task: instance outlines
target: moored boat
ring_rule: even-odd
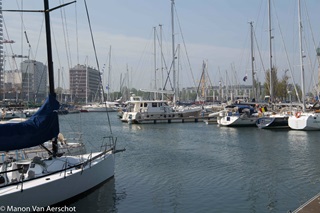
[[[258,118],[258,114],[255,110],[255,109],[250,106],[244,105],[228,105],[225,110],[221,111],[217,119],[217,122],[219,126],[238,127],[251,126],[255,126]]]
[[[179,108],[175,108],[169,105],[167,101],[159,100],[143,100],[142,97],[136,96],[132,96],[128,102],[127,101],[127,106],[126,111],[123,112],[122,116],[121,121],[129,123],[143,123],[174,122],[185,122],[183,121],[198,119],[200,116],[201,108],[197,107],[191,108],[193,107],[184,108],[186,107]]]
[[[256,124],[258,128],[262,129],[266,129],[283,128],[289,128],[288,123],[288,121],[289,115],[283,114],[273,114],[275,115],[265,116],[261,117],[257,119]]]

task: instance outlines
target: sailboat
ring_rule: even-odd
[[[304,71],[304,66],[303,57],[304,59],[302,44],[302,28],[301,15],[300,0],[298,2],[298,6],[299,28],[299,38],[300,54],[301,76],[302,98],[303,103],[302,107],[302,111],[296,111],[293,116],[290,116],[288,120],[288,124],[291,129],[298,130],[320,130],[320,112],[317,110],[306,112],[305,93]]]
[[[229,105],[225,107],[225,110],[220,111],[218,116],[217,119],[218,126],[223,127],[244,127],[255,126],[256,122],[258,118],[258,114],[254,108],[248,105]]]
[[[40,145],[46,141],[51,140],[53,149],[50,158],[45,158],[35,157],[31,159],[21,160],[17,160],[10,158],[6,159],[0,168],[0,203],[4,211],[11,211],[20,210],[33,211],[40,210],[45,210],[52,205],[56,205],[80,194],[106,181],[114,176],[116,145],[116,141],[113,136],[107,137],[108,143],[103,144],[102,151],[75,156],[66,156],[58,153],[57,146],[57,138],[60,131],[58,115],[59,103],[54,92],[52,51],[51,46],[50,23],[49,11],[65,6],[74,2],[67,3],[49,10],[49,0],[44,0],[44,10],[45,16],[47,47],[49,82],[50,93],[46,101],[39,110],[29,119],[23,122],[3,124],[0,125],[0,151],[4,151],[17,150]]]
[[[263,107],[264,108],[260,108],[263,116],[259,117],[256,122],[256,126],[261,129],[276,129],[289,128],[288,124],[288,120],[289,114],[285,112],[276,113],[274,112],[270,113],[270,112],[265,113],[263,109],[265,108]],[[273,67],[272,60],[272,40],[273,36],[271,34],[272,29],[271,24],[271,4],[270,0],[268,1],[269,21],[269,48],[270,72],[270,98],[273,98],[273,92],[272,71]]]

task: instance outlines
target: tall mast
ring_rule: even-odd
[[[53,95],[55,95],[54,84],[54,75],[53,64],[52,55],[51,36],[50,22],[49,5],[49,0],[44,0],[45,21],[46,33],[47,51],[48,68],[49,78],[49,93]]]
[[[161,91],[163,88],[164,81],[163,74],[163,57],[162,42],[162,26],[163,25],[159,24],[160,30],[160,45],[161,61]],[[163,91],[161,94],[161,100],[163,100]]]
[[[273,102],[274,98],[273,90],[272,73],[273,66],[272,63],[272,37],[273,39],[272,35],[271,20],[271,4],[270,0],[268,0],[269,19],[269,46],[270,62],[270,76],[269,74],[270,80],[270,101]]]
[[[177,94],[176,83],[176,78],[175,61],[175,43],[174,26],[174,0],[171,0],[171,15],[172,21],[171,19],[172,29],[172,53],[173,57],[172,60],[173,78],[173,82],[174,96],[173,101],[175,106],[176,103],[176,100],[178,96]]]
[[[156,27],[154,27],[154,79],[155,77],[154,82],[155,82],[154,85],[154,89],[157,90],[157,76],[156,71],[157,73],[156,60]],[[154,94],[154,99],[156,100],[157,95],[155,91]]]
[[[44,6],[45,22],[46,32],[47,52],[48,67],[49,81],[49,94],[54,96],[55,98],[56,96],[54,89],[54,77],[53,62],[52,55],[51,36],[50,24],[49,5],[49,0],[44,0]],[[52,140],[52,156],[55,158],[57,155],[58,151],[57,136]]]
[[[108,101],[112,100],[110,98],[110,92],[111,84],[110,86],[111,72],[111,46],[110,44],[109,53],[109,62],[108,67],[107,82],[107,99]]]
[[[253,45],[254,45],[253,40],[253,22],[251,22],[253,21],[249,22],[251,31],[251,58],[252,74],[252,95],[255,100],[256,98],[256,94],[257,96],[256,89],[256,83],[254,73],[254,57],[253,48],[254,50]]]
[[[301,15],[300,0],[298,0],[298,13],[299,31],[299,39],[300,53],[300,57],[301,75],[301,83],[302,95],[303,111],[305,111],[305,92],[304,75],[304,66],[303,57],[304,59],[302,44],[302,26]]]

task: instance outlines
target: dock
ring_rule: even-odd
[[[316,195],[302,205],[292,212],[293,213],[319,213],[320,211],[320,193]]]
[[[179,117],[155,118],[146,118],[141,120],[137,119],[137,121],[133,121],[132,123],[139,124],[148,124],[167,123],[185,123],[196,122],[194,123],[200,122],[204,122],[202,121],[207,120],[210,118],[207,116],[203,116],[195,117],[191,116],[189,117]],[[123,122],[125,122],[124,120]]]

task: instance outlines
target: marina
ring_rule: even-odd
[[[207,125],[203,122],[193,123],[152,124],[130,125],[123,123],[117,118],[116,113],[110,113],[114,134],[119,135],[118,148],[125,147],[127,152],[119,153],[116,158],[115,173],[114,178],[90,194],[71,204],[80,212],[96,211],[109,212],[229,212],[271,212],[276,213],[293,211],[320,192],[320,170],[318,166],[320,162],[318,152],[320,145],[318,138],[320,133],[316,131],[274,130],[266,130],[255,127],[221,128],[216,125]],[[73,114],[61,116],[63,128],[67,129],[80,114],[86,125],[86,137],[99,137],[98,130],[104,128],[104,123],[96,112],[95,113]],[[90,144],[86,145],[90,151]]]
[[[39,3],[22,3],[0,0],[0,50],[0,135],[0,212],[105,212],[120,213],[163,212],[312,213],[320,213],[320,144],[319,140],[320,120],[320,46],[316,40],[319,29],[310,29],[318,23],[317,3],[300,0],[277,3],[269,0],[247,4],[232,1],[209,1],[204,4],[171,0],[162,3],[145,1],[104,2],[70,1],[63,3],[43,0],[43,9],[38,9]],[[152,27],[152,32],[147,36],[147,27]]]

